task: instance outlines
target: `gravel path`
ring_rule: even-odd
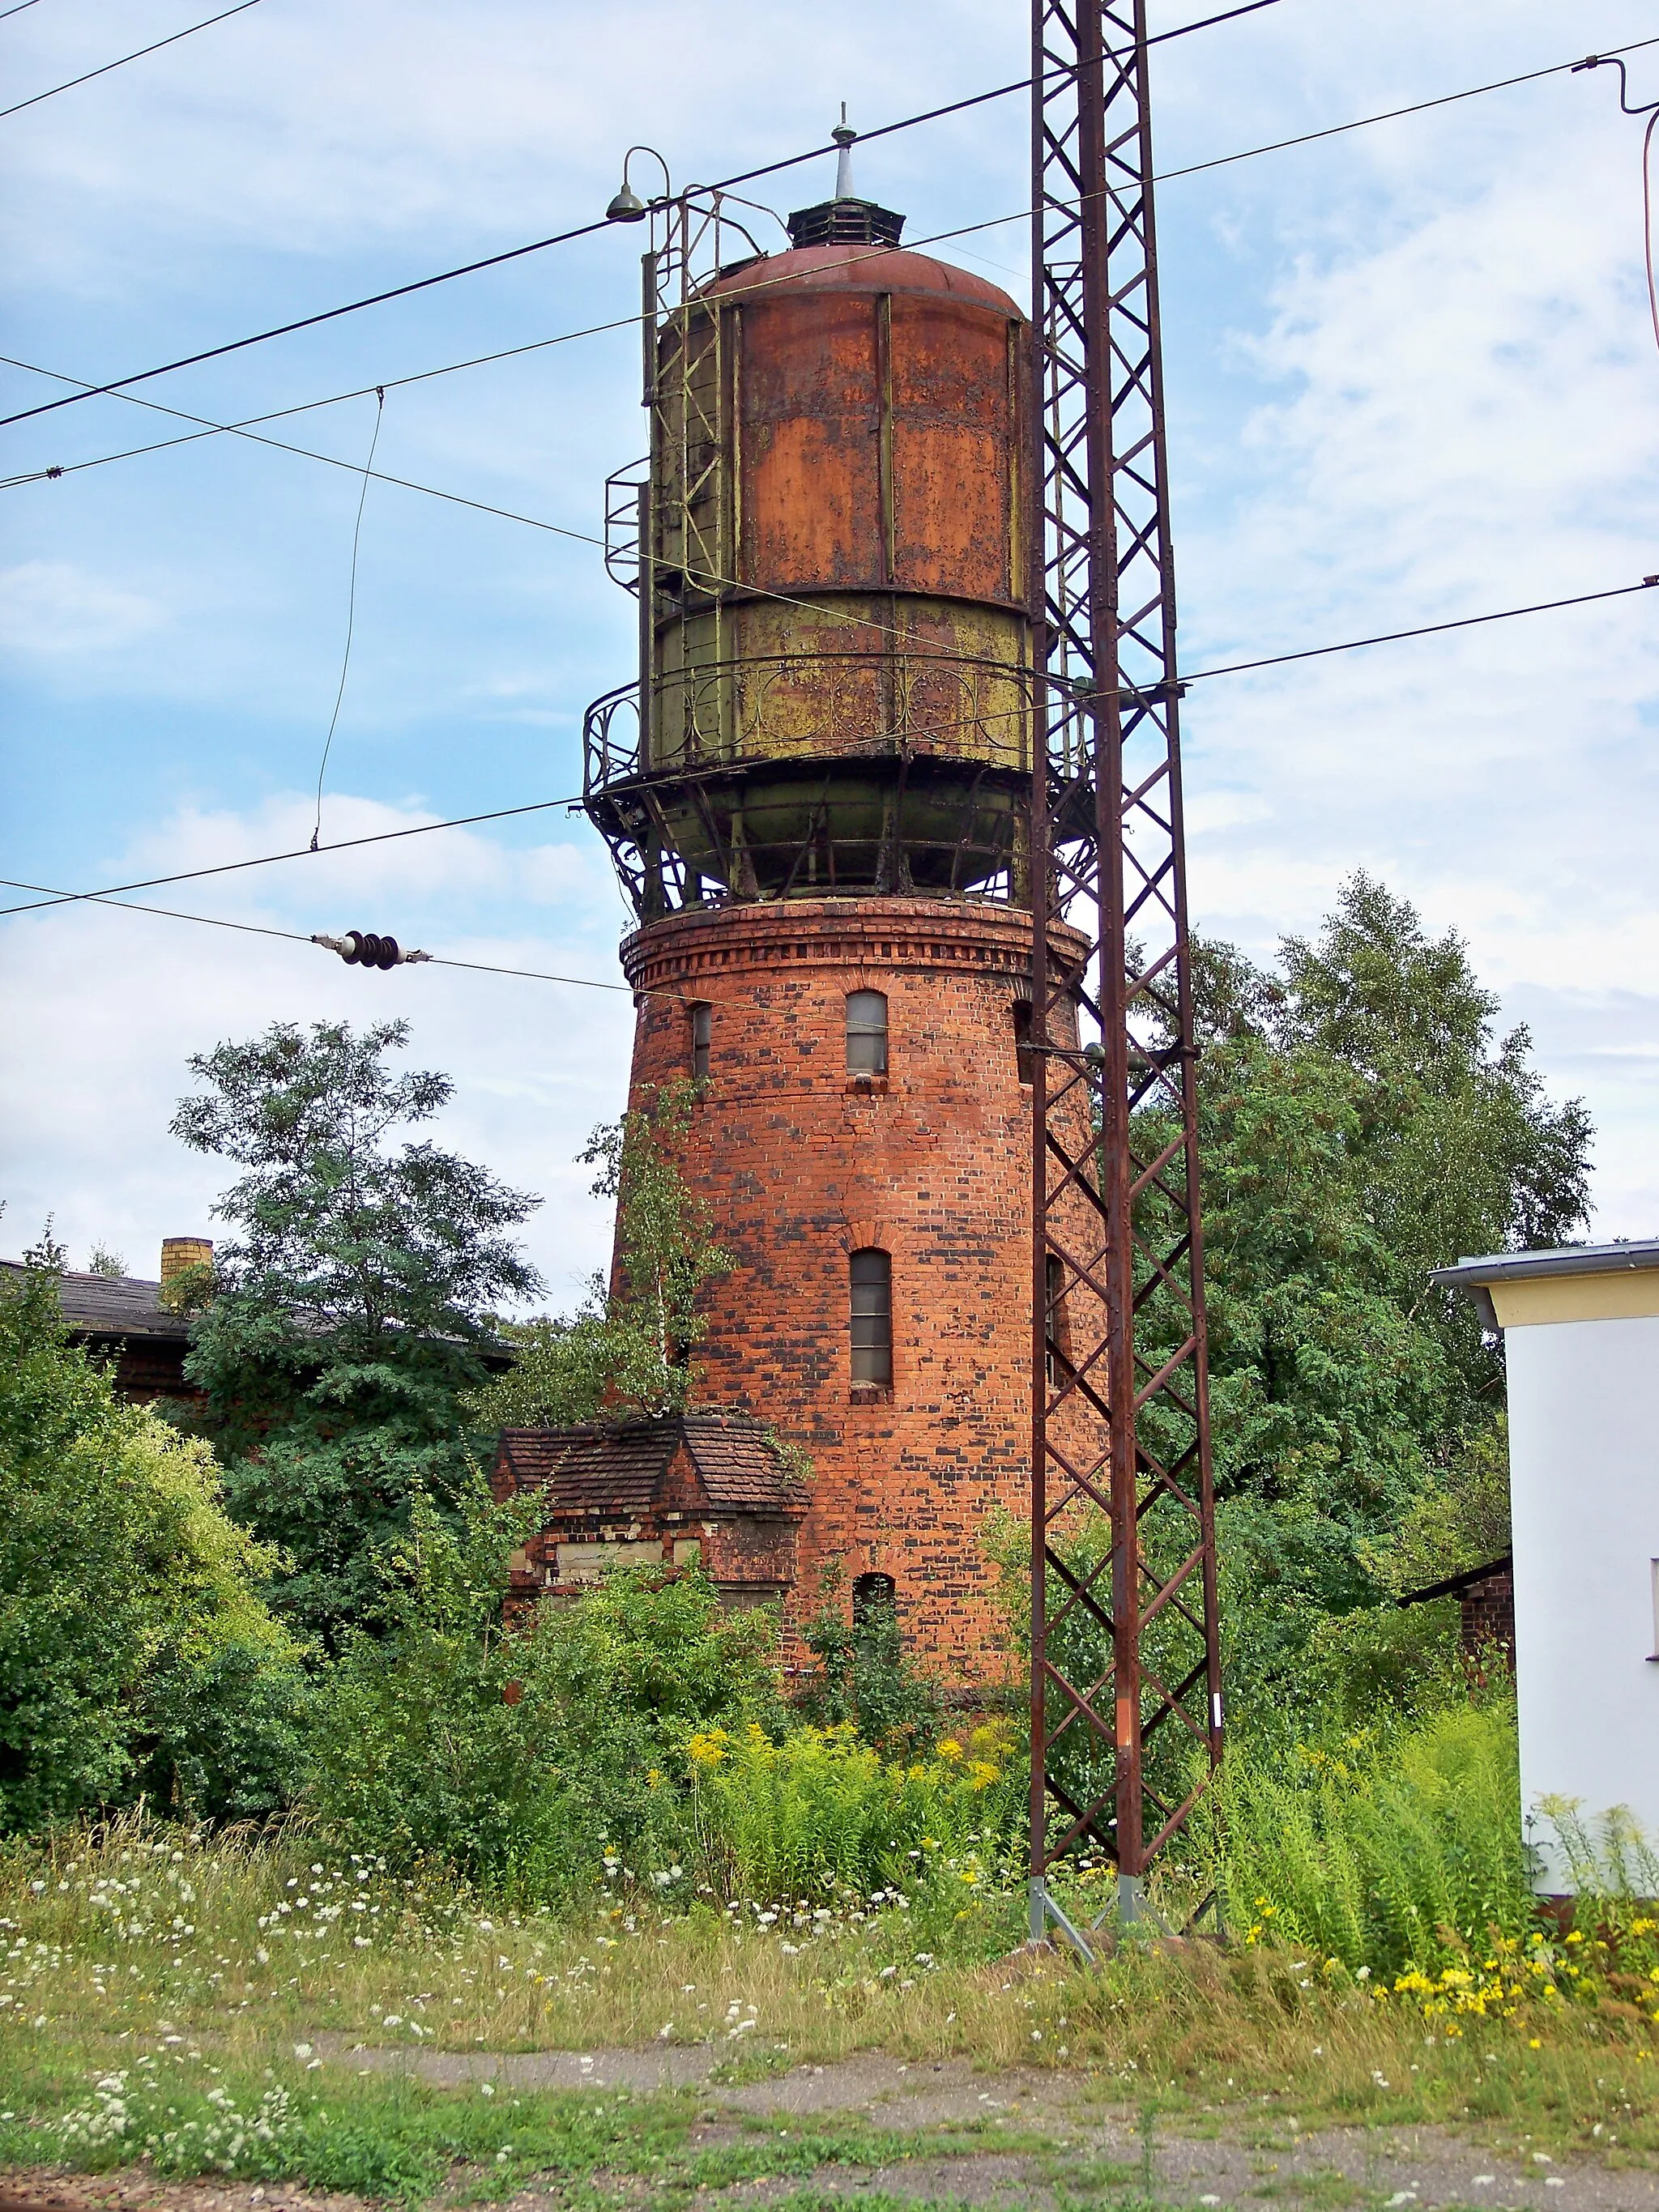
[[[1146,2200],[1182,2208],[1286,2206],[1288,2212],[1437,2212],[1437,2208],[1492,2207],[1495,2212],[1659,2212],[1659,2172],[1647,2167],[1495,2153],[1440,2129],[1398,2126],[1300,2128],[1292,2117],[1239,2110],[1158,2118],[1149,2144],[1139,2118],[1089,2076],[1032,2070],[981,2075],[959,2062],[903,2063],[879,2054],[799,2067],[764,2080],[731,2087],[714,2078],[730,2053],[715,2046],[512,2054],[375,2048],[319,2034],[315,2049],[328,2065],[364,2072],[405,2072],[443,2087],[486,2082],[516,2088],[702,2092],[694,2148],[726,2143],[758,2118],[805,2124],[856,2119],[898,2133],[974,2124],[982,2132],[982,2150],[917,2155],[885,2167],[826,2167],[810,2180],[814,2197],[854,2201],[878,2191],[921,2204],[1024,2208],[1040,2212],[1086,2200]],[[0,2175],[0,2212],[365,2212],[357,2200],[290,2186],[161,2182],[134,2171],[109,2177]],[[764,2207],[803,2190],[799,2178],[700,2191],[698,2204]],[[512,2201],[508,2212],[547,2212],[548,2193],[533,2188]],[[1024,2139],[1021,2148],[998,2149],[997,2130]],[[636,2191],[620,2175],[611,2184],[624,2202]],[[1040,2155],[1024,2148],[1036,2136],[1046,2145]]]

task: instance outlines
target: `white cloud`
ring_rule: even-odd
[[[1199,666],[1514,604],[1659,571],[1659,380],[1639,272],[1638,137],[1603,74],[1559,77],[1165,187],[1160,213],[1184,635]],[[574,222],[604,206],[628,142],[660,143],[679,177],[722,174],[817,139],[842,95],[866,126],[1023,73],[1024,19],[992,0],[927,0],[898,13],[856,0],[827,23],[739,0],[594,10],[566,0],[371,0],[348,10],[283,0],[15,118],[7,133],[20,352],[97,377],[161,360]],[[1260,952],[1316,921],[1358,865],[1469,936],[1477,966],[1534,1024],[1551,1082],[1586,1094],[1601,1127],[1598,1192],[1608,1234],[1656,1226],[1654,1005],[1659,1002],[1659,750],[1653,745],[1656,596],[1194,687],[1187,705],[1194,916]],[[356,484],[351,474],[219,441],[35,487],[7,506],[12,641],[33,742],[17,771],[9,872],[88,884],[307,842],[315,763],[337,678]],[[534,1224],[537,1248],[578,1277],[602,1254],[605,1226],[568,1161],[591,1123],[621,1104],[629,1023],[627,999],[428,969],[364,979],[307,947],[84,912],[11,925],[10,1244],[55,1205],[76,1248],[107,1235],[138,1260],[167,1231],[199,1225],[214,1176],[164,1135],[187,1052],[276,1018],[409,1006],[418,1056],[456,1073],[455,1142],[556,1200]],[[569,791],[582,703],[629,673],[633,611],[583,546],[375,485],[365,516],[356,651],[324,815],[331,838]],[[1159,160],[1170,167],[1564,59],[1583,34],[1546,0],[1406,1],[1364,12],[1287,4],[1159,51]],[[597,841],[558,812],[180,887],[161,900],[298,930],[363,926],[506,964],[610,979],[624,914]],[[389,393],[379,465],[575,530],[594,526],[604,476],[641,444],[631,332]],[[629,313],[636,240],[613,234],[148,388],[176,404],[251,412]],[[862,185],[911,213],[913,234],[1023,204],[1022,117],[1014,100],[862,150]],[[18,81],[45,85],[176,27],[160,0],[81,0],[6,27]],[[16,434],[17,469],[116,450],[168,426],[106,399]],[[299,442],[360,458],[373,403],[362,398],[289,425]],[[1598,46],[1651,34],[1646,0],[1596,0]],[[823,164],[757,186],[787,208],[823,187]],[[1018,231],[996,231],[963,248],[1018,268]],[[1200,0],[1157,0],[1161,24],[1206,12]]]
[[[35,560],[0,570],[0,645],[31,658],[65,659],[110,653],[162,628],[167,617],[154,598],[64,562]]]
[[[620,1110],[634,1018],[629,995],[422,965],[367,975],[317,947],[83,906],[13,920],[8,941],[8,1050],[0,1075],[0,1194],[9,1200],[1,1243],[21,1249],[49,1211],[78,1262],[96,1240],[116,1246],[140,1272],[153,1267],[163,1235],[212,1232],[208,1208],[229,1171],[185,1151],[167,1133],[174,1103],[191,1085],[187,1057],[280,1020],[408,1018],[412,1029],[408,1063],[441,1067],[457,1077],[457,1095],[440,1122],[440,1139],[548,1201],[526,1228],[525,1243],[548,1279],[550,1302],[564,1305],[608,1255],[609,1219],[574,1158],[594,1123]],[[580,933],[487,934],[442,928],[443,914],[485,884],[547,870],[548,854],[515,852],[472,832],[446,832],[371,850],[373,866],[342,890],[330,857],[146,895],[155,902],[287,930],[336,924],[386,927],[426,908],[404,940],[428,942],[427,917],[440,922],[430,948],[456,960],[617,981],[612,937]],[[276,802],[252,819],[185,812],[135,848],[129,873],[272,848],[296,828],[296,805]],[[341,824],[387,826],[392,810],[343,799]]]

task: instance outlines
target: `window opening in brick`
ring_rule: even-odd
[[[874,1625],[896,1615],[896,1585],[893,1577],[882,1573],[873,1572],[858,1576],[854,1580],[852,1589],[853,1617],[855,1626]]]
[[[1051,1254],[1045,1258],[1045,1337],[1047,1347],[1045,1360],[1047,1379],[1051,1388],[1061,1380],[1063,1357],[1062,1353],[1064,1263],[1058,1256]]]
[[[889,1385],[892,1378],[891,1338],[891,1269],[890,1255],[881,1249],[866,1249],[850,1255],[851,1378],[854,1384]]]
[[[709,1075],[712,1040],[712,1006],[708,1003],[695,1003],[690,1009],[691,1041],[691,1073],[694,1079],[706,1079]]]
[[[859,990],[848,994],[846,1002],[846,1063],[848,1073],[884,1076],[888,1071],[888,1005],[884,994],[872,990]]]
[[[1014,1000],[1012,1006],[1012,1024],[1018,1081],[1024,1086],[1033,1082],[1035,1055],[1033,1046],[1033,1008],[1030,1000]]]

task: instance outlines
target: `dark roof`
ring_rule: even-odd
[[[1401,1608],[1443,1596],[1461,1595],[1478,1584],[1512,1571],[1512,1554],[1504,1554],[1500,1558],[1401,1596],[1395,1602]]]
[[[58,1279],[59,1307],[64,1321],[74,1330],[94,1338],[148,1337],[188,1342],[191,1327],[187,1316],[169,1311],[160,1304],[160,1285],[157,1281],[65,1271]],[[2,1261],[0,1270],[16,1278],[27,1272],[20,1262]]]
[[[501,1433],[497,1457],[520,1488],[548,1488],[562,1512],[639,1517],[661,1501],[671,1465],[684,1442],[713,1509],[720,1511],[775,1514],[799,1511],[805,1501],[765,1428],[744,1415],[696,1411],[649,1420],[566,1428],[507,1429]]]
[[[191,1340],[191,1317],[167,1310],[160,1304],[160,1284],[155,1281],[64,1271],[59,1277],[59,1303],[64,1320],[73,1331],[98,1341],[113,1341],[124,1339],[148,1339],[187,1345]],[[490,1373],[509,1370],[517,1357],[516,1347],[501,1339],[477,1341],[470,1347]],[[27,1272],[21,1262],[0,1260],[0,1271],[16,1278]],[[309,1317],[301,1325],[309,1334],[322,1336],[326,1325]],[[460,1342],[459,1339],[439,1339],[438,1342]]]
[[[635,1516],[648,1511],[659,1495],[679,1439],[678,1424],[653,1423],[607,1431],[597,1428],[503,1430],[498,1444],[498,1464],[504,1462],[520,1489],[544,1488],[556,1494],[561,1510],[573,1513],[598,1513]]]
[[[1577,1275],[1659,1267],[1659,1237],[1604,1244],[1528,1250],[1478,1258],[1461,1258],[1455,1266],[1435,1271],[1430,1279],[1455,1287],[1559,1274]]]

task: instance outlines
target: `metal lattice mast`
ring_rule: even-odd
[[[1049,1894],[1048,1872],[1067,1852],[1104,1852],[1115,1863],[1121,1917],[1137,1915],[1146,1869],[1201,1796],[1220,1754],[1221,1710],[1171,558],[1152,199],[1145,0],[1033,0],[1033,595],[1040,676],[1031,832],[1034,942],[1034,1091],[1031,1931],[1055,1920],[1087,1948]],[[1088,940],[1080,971],[1052,926],[1064,921]]]

